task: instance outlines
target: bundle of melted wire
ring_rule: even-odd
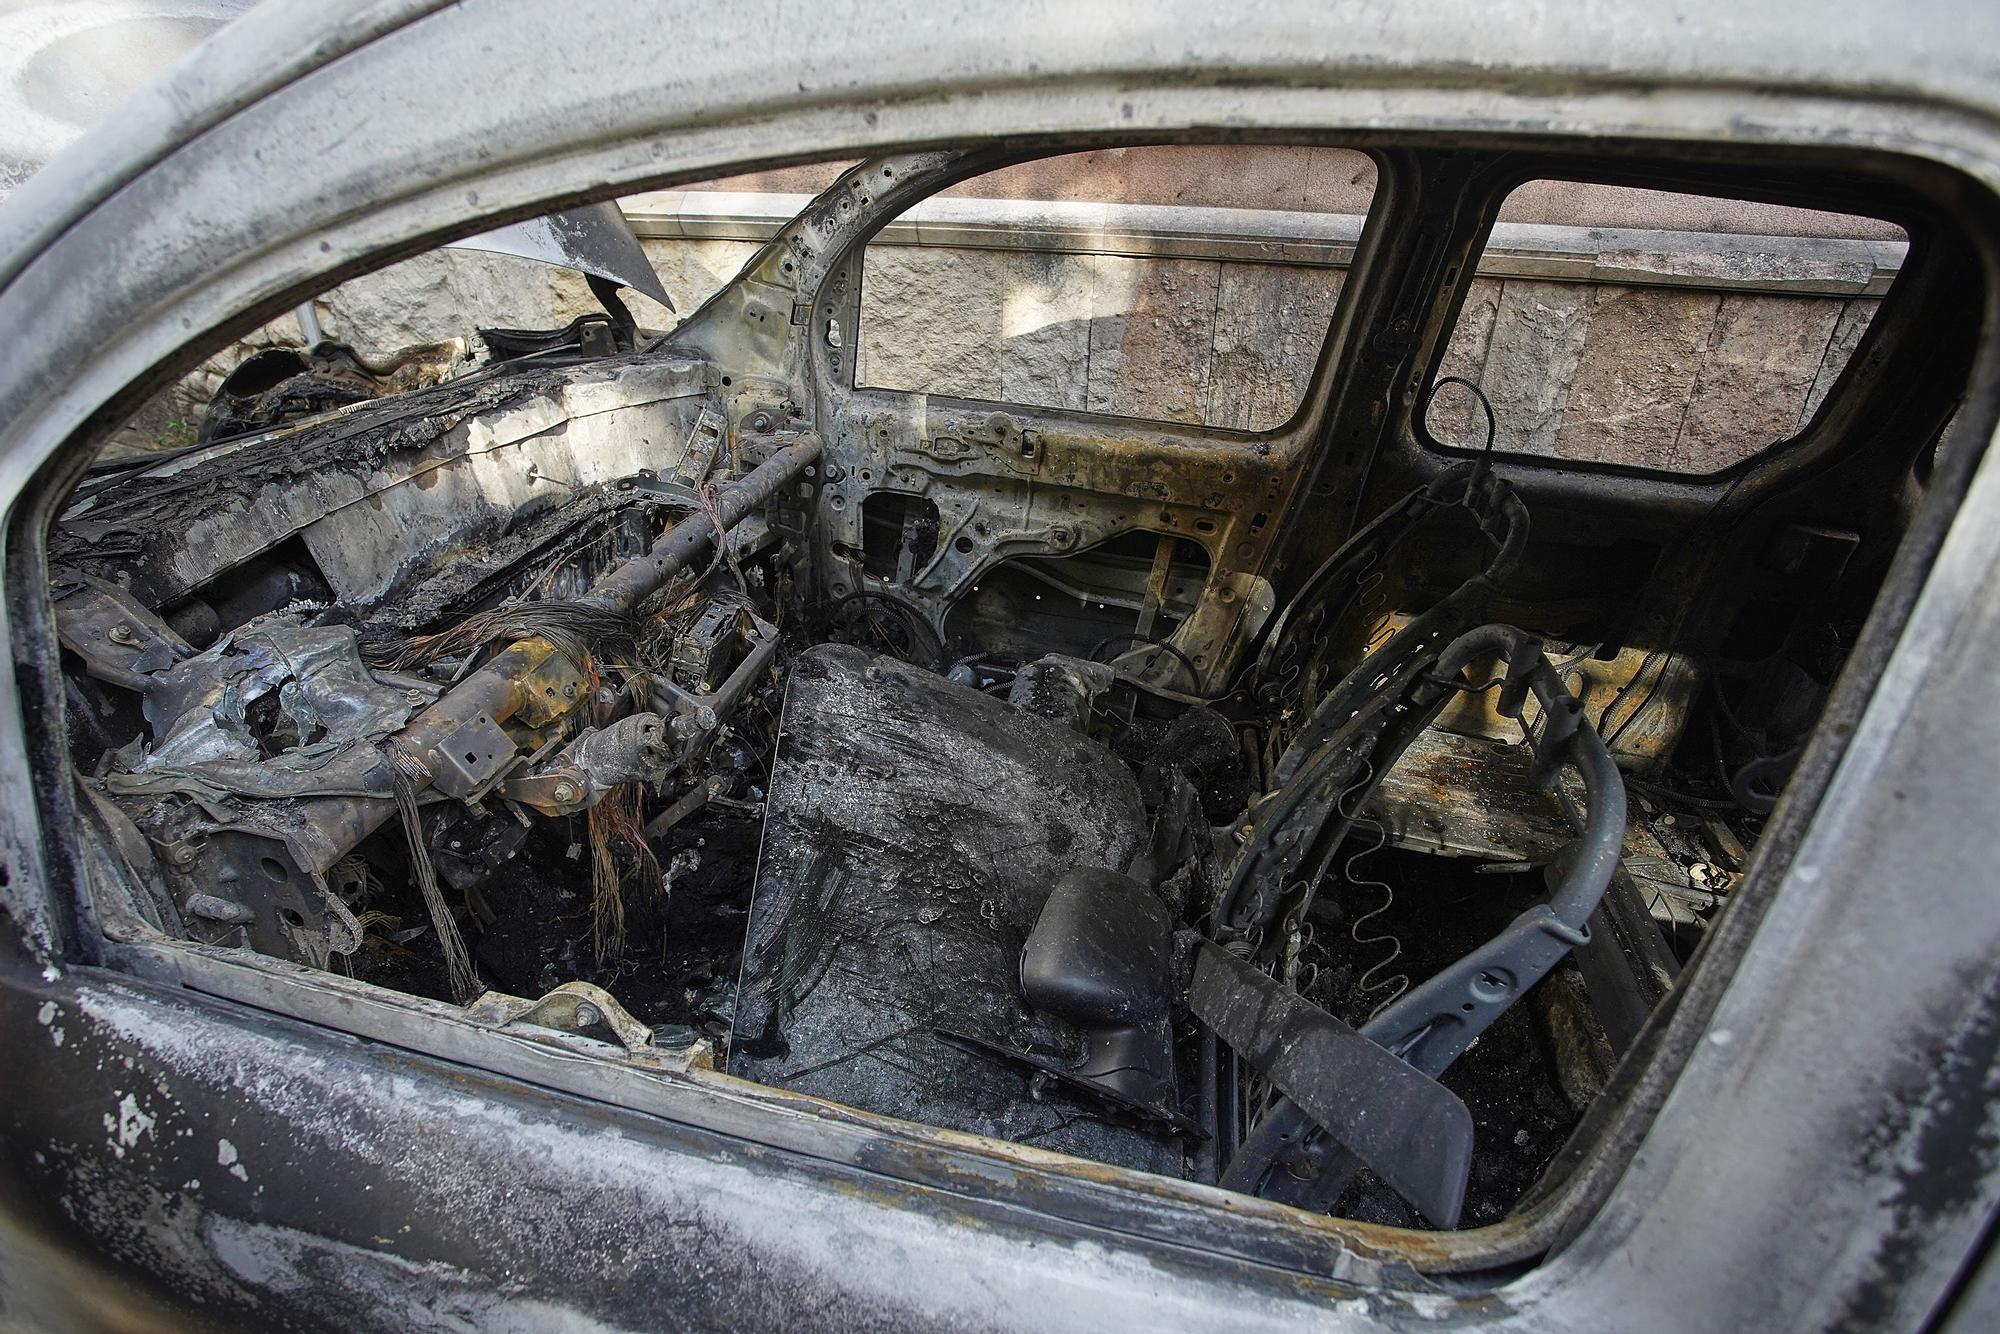
[[[373,664],[401,671],[417,670],[437,661],[476,652],[490,644],[534,638],[547,639],[578,665],[608,651],[632,650],[636,636],[633,623],[626,614],[576,602],[521,602],[473,614],[449,628],[434,634],[413,636],[400,644],[370,643],[365,651]]]

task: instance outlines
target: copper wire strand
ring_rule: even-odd
[[[434,866],[424,839],[417,797],[418,784],[429,784],[433,775],[422,759],[398,747],[388,748],[395,801],[404,827],[413,873],[441,945],[451,991],[459,1004],[469,1003],[482,988],[462,936],[439,887]]]
[[[1340,871],[1343,881],[1356,889],[1374,887],[1381,891],[1382,901],[1377,907],[1355,919],[1349,929],[1350,938],[1359,946],[1366,947],[1387,941],[1390,951],[1364,971],[1356,982],[1357,992],[1363,995],[1384,987],[1390,988],[1387,995],[1368,1013],[1371,1020],[1400,997],[1410,984],[1408,974],[1401,972],[1376,980],[1377,975],[1394,964],[1404,951],[1399,935],[1383,927],[1364,937],[1361,933],[1363,925],[1388,912],[1394,905],[1396,896],[1392,886],[1381,879],[1358,879],[1353,868],[1364,858],[1377,852],[1386,845],[1387,835],[1379,821],[1345,805],[1349,798],[1366,787],[1374,777],[1374,766],[1364,756],[1362,774],[1336,799],[1335,808],[1354,830],[1366,827],[1374,836],[1374,842],[1344,859]]]

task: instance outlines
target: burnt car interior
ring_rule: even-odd
[[[1555,1187],[1678,985],[1755,862],[1760,837],[1881,587],[1965,384],[1983,296],[1956,224],[1916,185],[1865,162],[1597,143],[1584,158],[1542,146],[1364,142],[1376,188],[1295,403],[1252,430],[1146,411],[876,386],[861,365],[869,240],[939,190],[1076,146],[1024,144],[907,153],[854,165],[671,333],[636,330],[618,308],[562,331],[497,330],[485,366],[412,392],[380,395],[329,349],[237,386],[201,446],[93,468],[49,536],[50,596],[61,638],[66,737],[96,914],[106,934],[318,970],[694,1079],[734,1078],[871,1112],[1386,1225],[1439,1230],[1491,1225]],[[1908,253],[1851,355],[1795,430],[1742,436],[1698,468],[1523,452],[1498,396],[1446,356],[1509,192],[1532,181],[1579,182],[1847,214],[1899,227]]]

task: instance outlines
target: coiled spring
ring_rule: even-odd
[[[1367,789],[1373,780],[1373,767],[1364,760],[1362,773],[1336,800],[1336,810],[1350,825],[1350,839],[1365,829],[1373,841],[1347,856],[1341,866],[1341,880],[1354,889],[1374,888],[1380,890],[1381,904],[1353,920],[1348,934],[1361,949],[1387,942],[1389,951],[1362,973],[1355,986],[1362,995],[1383,988],[1389,991],[1368,1014],[1371,1019],[1402,995],[1409,985],[1408,974],[1400,972],[1378,977],[1398,960],[1404,950],[1399,936],[1384,927],[1363,935],[1361,930],[1368,923],[1388,912],[1395,903],[1395,891],[1385,880],[1357,877],[1355,867],[1362,859],[1380,850],[1387,842],[1386,832],[1379,821],[1357,809],[1350,809],[1347,803],[1356,793]]]

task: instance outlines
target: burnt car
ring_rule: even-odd
[[[0,1294],[26,1327],[1313,1326],[1980,1328],[1993,1311],[1995,940],[1991,863],[1993,478],[2000,105],[1989,13],[1534,12],[1512,5],[1423,18],[1282,5],[1094,15],[891,6],[839,16],[417,3],[357,12],[257,7],[0,208],[9,658],[0,1010],[14,1072],[0,1106]],[[97,447],[202,357],[335,286],[440,246],[548,215],[621,227],[607,201],[773,169],[817,189],[792,217],[733,201],[748,257],[670,329],[642,327],[614,287],[665,293],[631,245],[590,284],[603,309],[551,329],[487,329],[480,358],[413,390],[331,340],[242,363],[192,444],[92,460]]]

